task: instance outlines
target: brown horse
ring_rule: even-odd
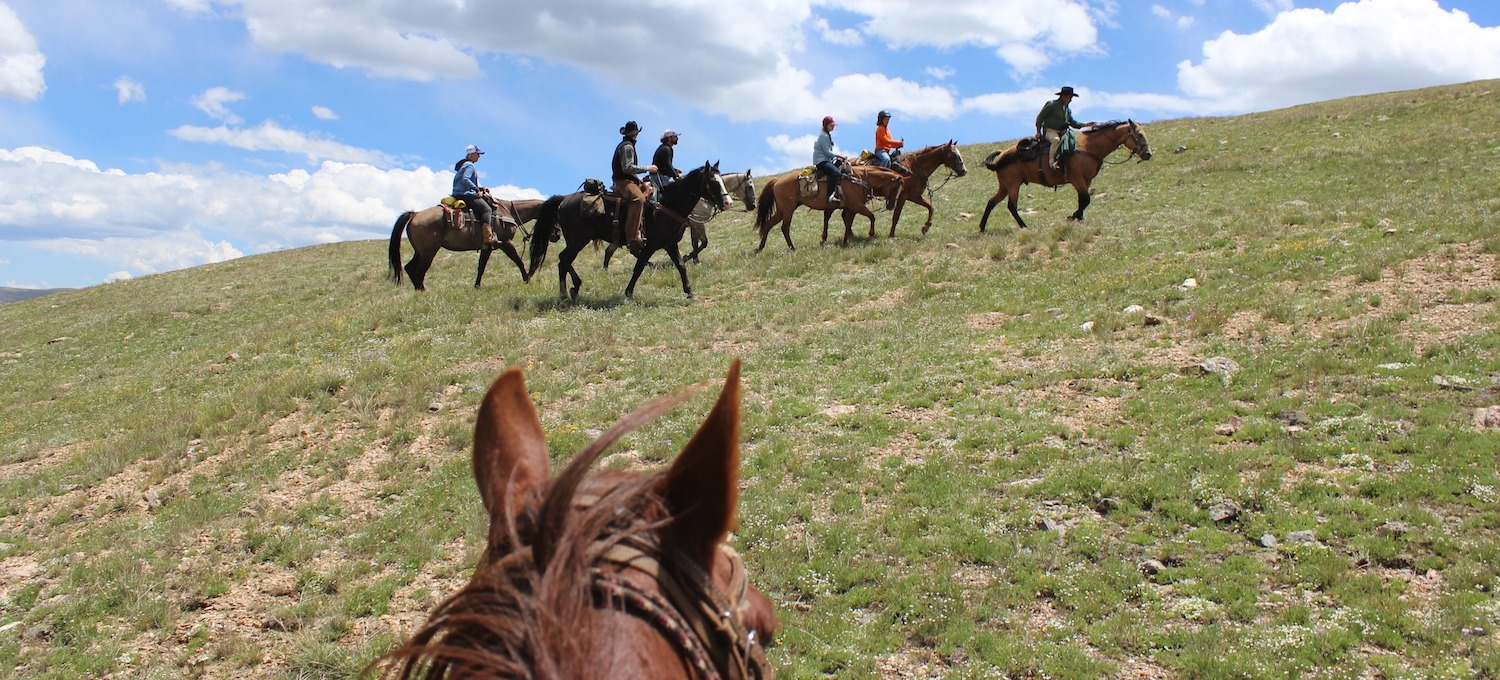
[[[1051,171],[1045,148],[1033,160],[1023,158],[1018,145],[992,154],[984,161],[985,167],[995,172],[999,186],[996,193],[988,200],[979,228],[984,233],[991,212],[1003,195],[1007,196],[1007,207],[1021,229],[1027,226],[1017,211],[1019,191],[1023,184],[1036,183],[1051,188],[1070,182],[1078,195],[1078,209],[1068,219],[1082,221],[1084,211],[1090,202],[1090,185],[1101,169],[1107,156],[1123,145],[1128,148],[1132,156],[1139,155],[1141,161],[1151,160],[1152,153],[1143,129],[1132,120],[1103,123],[1079,135],[1078,149],[1066,159],[1061,173]]]
[[[899,195],[904,191],[904,184],[912,179],[892,170],[888,170],[875,165],[855,165],[850,168],[852,174],[870,188],[869,197],[883,197],[891,201],[898,200]],[[845,226],[844,243],[848,244],[852,237],[852,223],[858,211],[849,207],[846,200],[840,212]],[[829,208],[823,211],[823,230],[820,244],[826,244],[829,233],[830,218],[835,209]],[[875,225],[873,213],[867,209],[863,211],[869,218],[869,239],[875,239]]]
[[[545,435],[519,369],[508,370],[495,381],[481,403],[475,428],[472,466],[489,525],[487,546],[469,583],[437,607],[425,625],[405,644],[372,663],[399,678],[629,678],[755,680],[773,677],[762,650],[780,626],[769,600],[746,579],[743,562],[725,541],[736,520],[739,460],[739,360],[734,361],[715,407],[667,471],[651,473],[611,470],[588,474],[602,452],[626,433],[685,399],[688,392],[658,399],[631,413],[587,447],[556,477],[551,477]]]
[[[929,146],[917,151],[901,154],[893,158],[893,164],[900,164],[912,174],[905,179],[903,191],[894,204],[889,237],[893,238],[905,203],[909,201],[926,208],[928,215],[920,233],[926,234],[933,224],[934,209],[927,196],[931,189],[931,177],[939,167],[945,167],[957,177],[963,177],[967,175],[966,167],[956,142],[951,140],[945,144]],[[825,228],[828,219],[825,213]]]
[[[764,249],[768,235],[776,222],[781,222],[781,230],[790,251],[796,251],[789,234],[793,213],[798,206],[806,206],[814,210],[826,211],[845,207],[845,244],[852,236],[852,213],[866,216],[871,221],[873,237],[873,214],[866,205],[871,193],[867,185],[851,175],[846,175],[841,183],[842,201],[840,206],[831,205],[826,196],[826,179],[819,176],[813,195],[802,196],[801,182],[797,173],[769,179],[761,191],[757,214],[756,227],[760,233],[760,243],[756,250],[757,254]],[[893,175],[897,173],[881,170]],[[826,241],[826,220],[824,238]]]
[[[454,251],[480,251],[477,271],[474,287],[479,289],[491,252],[479,232],[454,227],[445,216],[443,206],[434,206],[420,211],[408,211],[402,214],[395,223],[390,240],[388,256],[390,271],[395,282],[399,284],[402,278],[400,261],[401,251],[401,236],[404,230],[414,249],[414,256],[404,267],[416,291],[425,290],[425,276],[438,252],[444,248]],[[536,218],[542,206],[543,200],[524,200],[514,201],[492,200],[497,215],[509,213],[515,216],[518,224],[512,225],[496,218],[494,229],[497,238],[501,240],[500,248],[517,266],[524,282],[530,278],[517,250],[511,242],[519,226]]]

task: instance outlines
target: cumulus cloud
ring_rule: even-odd
[[[764,159],[764,165],[754,170],[755,175],[769,175],[784,172],[789,168],[801,168],[811,164],[812,151],[817,135],[809,134],[795,137],[787,135],[777,135],[766,139],[767,145],[774,154]]]
[[[134,102],[145,101],[146,97],[144,86],[132,79],[126,76],[121,76],[114,81],[113,85],[117,92],[118,103],[123,104]]]
[[[23,147],[12,150],[0,149],[0,223],[7,225],[8,236],[37,248],[103,262],[133,276],[220,261],[237,256],[334,241],[386,237],[400,212],[432,206],[450,190],[452,173],[446,169],[382,169],[368,164],[325,161],[314,169],[267,175],[228,172],[210,167],[185,167],[157,172],[135,173],[100,169],[94,162],[39,147]],[[503,185],[493,191],[505,199],[544,198],[537,190]]]
[[[6,3],[0,2],[0,96],[23,102],[36,101],[46,89],[43,69],[46,61],[45,57],[39,50],[35,40],[17,14]]]
[[[323,106],[313,106],[311,110],[315,117],[322,120],[336,120],[340,117],[331,109]]]
[[[956,74],[956,70],[951,67],[928,67],[923,71],[935,79],[942,80],[949,78]]]
[[[859,31],[854,29],[833,29],[826,19],[819,18],[814,21],[814,25],[823,40],[832,44],[843,46],[857,46],[863,44],[863,38]]]
[[[214,87],[193,98],[192,102],[194,106],[213,118],[227,124],[238,124],[244,121],[227,108],[227,104],[246,99],[246,95],[221,87]]]
[[[211,128],[185,125],[169,131],[172,136],[187,141],[222,144],[250,151],[274,151],[304,155],[311,163],[327,159],[385,165],[392,163],[391,157],[382,152],[359,148],[284,128],[272,121],[265,121],[253,128],[240,128],[223,125]]]
[[[1204,45],[1202,62],[1182,61],[1178,67],[1179,88],[1190,96],[1214,101],[1221,109],[1256,110],[1356,95],[1500,77],[1500,28],[1480,27],[1461,11],[1443,11],[1434,0],[1362,0],[1344,3],[1331,12],[1315,9],[1299,9],[1282,12],[1264,30],[1244,36],[1227,31]]]

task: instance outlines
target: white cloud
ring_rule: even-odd
[[[822,38],[829,43],[842,46],[857,46],[863,44],[863,38],[859,31],[854,29],[833,29],[826,19],[819,18],[814,21],[814,26]]]
[[[236,128],[223,125],[212,128],[197,126],[181,126],[167,133],[186,141],[222,144],[250,151],[276,151],[303,155],[311,162],[327,159],[359,162],[380,165],[389,165],[392,161],[388,155],[382,152],[355,147],[284,128],[272,121],[265,121],[252,128]]]
[[[777,135],[766,139],[766,144],[776,155],[764,158],[764,165],[753,170],[754,175],[770,175],[784,172],[789,168],[800,168],[811,165],[812,151],[817,135],[810,134],[796,137],[785,135]]]
[[[131,279],[133,277],[128,271],[118,271],[108,275],[104,279],[104,283],[112,283]]]
[[[907,0],[823,0],[819,3],[830,5],[845,11],[868,16],[869,20],[862,27],[865,32],[897,48],[922,46],[944,48],[975,46],[992,48],[1000,58],[1022,73],[1031,73],[1049,60],[1038,59],[1038,53],[1078,54],[1095,51],[1099,33],[1087,4],[1073,0],[1038,2],[1034,0],[945,0],[941,2],[914,2]]]
[[[193,105],[215,119],[230,125],[242,123],[242,119],[229,110],[226,105],[233,102],[244,100],[246,96],[242,93],[233,91],[223,87],[214,87],[193,98]]]
[[[114,81],[113,85],[117,92],[118,103],[123,104],[131,102],[146,101],[146,93],[143,85],[126,76],[121,76]]]
[[[102,262],[133,276],[228,259],[242,255],[349,239],[386,238],[399,213],[432,205],[451,189],[451,171],[426,168],[385,170],[367,164],[324,161],[316,169],[261,176],[227,172],[211,167],[193,167],[135,174],[99,169],[94,162],[35,147],[0,149],[0,224],[7,224],[8,236],[34,247]],[[544,198],[537,190],[503,185],[493,189],[502,199]]]
[[[15,12],[5,2],[0,2],[0,97],[26,102],[36,101],[46,89],[43,68],[46,61],[45,57],[39,50],[34,38]]]
[[[1294,0],[1253,0],[1253,5],[1268,15],[1273,17],[1283,12],[1289,11],[1293,9],[1295,5]]]
[[[311,110],[315,117],[322,120],[336,120],[340,118],[332,109],[322,106],[313,106]]]
[[[937,80],[944,80],[956,74],[956,70],[951,67],[928,67],[923,71]]]
[[[1330,13],[1315,9],[1299,9],[1283,12],[1268,27],[1247,36],[1226,32],[1203,45],[1204,58],[1198,65],[1185,60],[1178,65],[1179,88],[1190,97],[1213,100],[1217,108],[1233,110],[1257,110],[1349,96],[1500,77],[1500,28],[1476,26],[1463,11],[1443,11],[1434,0],[1364,0],[1344,3]]]

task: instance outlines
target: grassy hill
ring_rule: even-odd
[[[1500,189],[1500,81],[1331,101],[1241,117],[1156,121],[1146,126],[1156,159],[1106,167],[1085,223],[1066,223],[1075,195],[1028,185],[1021,201],[1032,229],[1016,230],[1001,205],[983,235],[976,225],[996,182],[980,161],[1007,141],[963,146],[970,174],[941,186],[932,233],[908,210],[896,238],[818,247],[815,216],[798,216],[793,253],[774,241],[758,256],[749,216],[732,212],[710,223],[711,247],[690,271],[699,300],[686,302],[669,267],[648,270],[630,303],[620,297],[630,271],[584,256],[582,304],[558,304],[553,251],[541,279],[525,285],[503,259],[473,291],[474,254],[442,254],[422,295],[386,279],[384,242],[339,243],[253,257],[0,305],[0,674],[34,678],[349,677],[411,630],[439,600],[466,580],[485,538],[467,458],[476,399],[504,366],[524,366],[557,461],[568,457],[638,403],[689,383],[721,378],[732,357],[743,357],[746,413],[739,549],[786,624],[771,659],[781,677],[1500,677],[1500,432],[1482,419],[1500,400]],[[710,403],[704,395],[622,441],[604,465],[654,467],[672,458]]]
[[[0,304],[21,300],[30,299],[47,295],[67,289],[58,288],[48,289],[28,289],[20,288],[0,287]]]

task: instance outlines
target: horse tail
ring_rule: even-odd
[[[766,182],[758,199],[757,216],[754,226],[758,229],[768,221],[772,210],[775,206],[774,190],[776,183],[776,178],[772,178]]]
[[[528,281],[538,269],[545,258],[552,232],[557,222],[559,207],[565,197],[561,195],[553,195],[542,203],[539,209],[533,227],[533,231],[530,246],[530,265],[527,274]]]
[[[389,246],[389,266],[394,282],[398,284],[402,282],[402,269],[400,265],[401,249],[401,236],[415,215],[415,211],[407,211],[398,217],[394,225]]]
[[[993,171],[1001,168],[1001,164],[996,160],[1005,153],[1003,150],[993,152],[986,157],[983,163],[986,168]]]

